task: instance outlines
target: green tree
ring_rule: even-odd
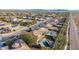
[[[55,49],[59,49],[59,50],[64,48],[64,47],[66,43],[66,36],[65,36],[61,34],[59,34],[57,38],[57,43]]]
[[[27,26],[29,24],[26,22],[20,22],[20,25],[23,26]]]
[[[63,29],[62,27],[56,39],[56,44],[54,48],[55,50],[59,50],[64,49],[66,42],[67,44],[66,32],[67,32],[68,20],[66,20],[64,24]]]
[[[12,47],[13,41],[9,40],[4,43],[10,48],[8,49],[12,49]]]
[[[21,35],[20,39],[21,38],[24,42],[25,40],[26,44],[29,44],[27,45],[31,46],[36,44],[36,37],[34,36],[30,33],[26,32],[25,34]]]

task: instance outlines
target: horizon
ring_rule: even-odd
[[[68,9],[0,9],[1,10],[64,10],[71,11],[78,10],[79,12],[79,9],[72,9],[74,10]]]

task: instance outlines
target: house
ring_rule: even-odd
[[[20,44],[16,42],[11,46],[15,48],[21,47],[18,45]]]
[[[64,25],[64,22],[60,22],[57,24],[61,25]]]
[[[57,36],[57,32],[55,31],[48,31],[50,32],[45,32],[45,35],[52,36],[52,37],[56,37]]]
[[[28,16],[23,16],[23,19],[28,19]]]
[[[57,25],[56,26],[56,27],[61,28],[64,26],[60,24],[59,24]]]
[[[39,25],[35,25],[30,28],[31,31],[38,30],[40,27],[37,26]]]
[[[48,42],[46,38],[43,38],[39,43],[40,46],[43,47],[49,47],[49,46]]]
[[[54,24],[55,22],[54,21],[56,20],[52,19],[48,19],[47,23],[50,24]]]
[[[46,28],[51,29],[54,27],[50,24],[48,24],[47,23]]]
[[[32,22],[32,20],[24,19],[23,22]]]
[[[28,16],[27,19],[32,19],[32,16]]]
[[[37,37],[37,43],[36,41],[37,44],[43,39],[44,35],[43,34],[48,31],[46,28],[40,28],[37,30],[35,30],[31,33],[33,33],[33,35]]]
[[[59,32],[59,28],[55,27],[53,27],[52,30],[53,31]]]
[[[1,33],[6,33],[11,32],[10,28],[8,27],[4,28],[3,26],[1,29],[0,27],[0,33],[3,34]]]
[[[41,21],[44,21],[46,19],[43,18],[41,18],[37,20]]]
[[[45,28],[41,28],[37,30],[35,30],[34,29],[33,34],[38,37],[44,33],[44,32],[49,31]]]
[[[12,47],[17,48],[21,47],[21,44],[19,38],[17,37],[12,46]]]
[[[45,22],[41,21],[37,21],[36,27],[37,26],[41,28],[42,27],[46,27],[46,26]]]
[[[12,24],[18,24],[19,20],[17,18],[13,18],[11,25]]]
[[[17,21],[19,19],[15,18],[14,17],[13,21]]]
[[[59,21],[60,20],[51,18],[49,19],[48,19],[47,23],[50,24],[55,25],[59,23]]]
[[[41,23],[37,26],[41,27],[45,27],[47,26],[43,23]]]
[[[52,48],[53,47],[55,42],[51,40],[45,38],[39,43],[41,47],[48,47]]]

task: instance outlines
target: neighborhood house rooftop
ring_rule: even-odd
[[[40,28],[40,29],[33,31],[33,34],[36,36],[43,35],[41,34],[47,31],[47,29],[45,28]]]
[[[57,36],[57,32],[53,31],[48,31],[50,32],[47,32],[44,34],[55,37]]]

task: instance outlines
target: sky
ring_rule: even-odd
[[[0,9],[63,9],[76,10],[76,9],[79,10],[79,0],[0,0]]]

